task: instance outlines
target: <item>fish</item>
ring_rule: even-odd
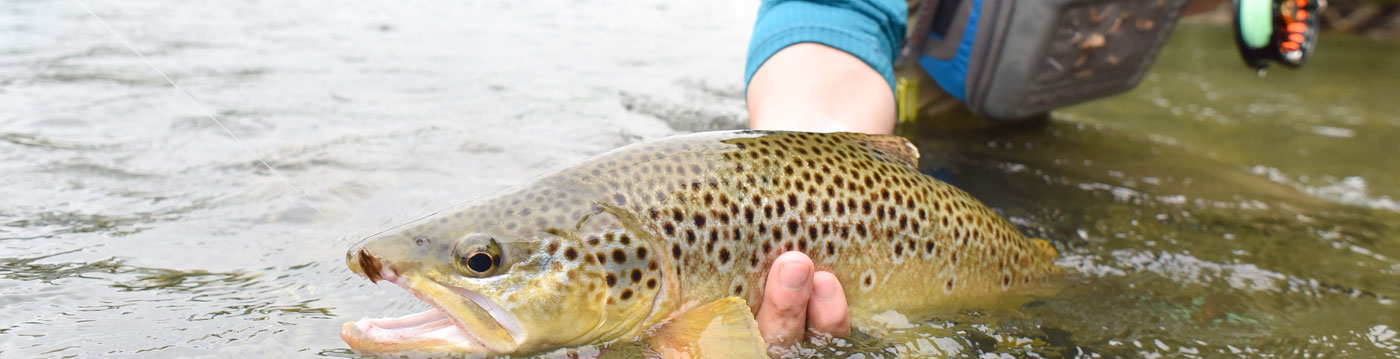
[[[486,197],[464,203],[361,241],[347,252],[347,266],[369,280],[395,283],[431,306],[427,311],[398,318],[364,319],[343,324],[340,336],[356,351],[393,354],[412,353],[537,354],[563,348],[644,340],[666,357],[767,357],[753,317],[761,303],[768,265],[786,250],[807,253],[819,269],[832,271],[845,287],[851,322],[857,329],[874,324],[876,314],[892,311],[909,315],[966,307],[1031,287],[1058,273],[1056,248],[1045,240],[1027,238],[1014,226],[968,193],[918,171],[918,149],[904,138],[885,134],[728,131],[681,135],[625,146]]]

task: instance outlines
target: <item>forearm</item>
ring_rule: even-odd
[[[761,7],[750,46],[746,76],[751,128],[816,131],[850,131],[876,133],[892,133],[896,116],[893,88],[894,78],[893,63],[901,45],[907,21],[907,3],[902,0],[831,0],[825,1],[767,0]]]
[[[773,55],[753,76],[749,84],[747,95],[750,128],[768,130],[789,130],[827,132],[843,131],[887,134],[892,133],[895,121],[895,96],[882,75],[851,54],[817,43],[802,43],[787,47]]]

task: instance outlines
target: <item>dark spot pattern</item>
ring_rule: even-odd
[[[735,295],[758,300],[759,280],[773,259],[785,249],[805,250],[820,267],[858,276],[859,288],[847,288],[854,300],[865,300],[860,291],[892,286],[928,288],[930,295],[956,295],[961,289],[1009,288],[1054,271],[1049,250],[1023,237],[1015,227],[963,191],[920,173],[913,165],[916,156],[907,143],[894,137],[842,133],[826,134],[747,131],[686,135],[627,146],[556,173],[538,178],[533,184],[467,206],[429,223],[408,229],[403,238],[432,237],[433,226],[461,226],[499,230],[497,238],[537,238],[551,228],[561,234],[539,244],[533,249],[561,259],[571,278],[605,289],[603,302],[621,304],[647,302],[672,285],[682,286],[689,295]]]

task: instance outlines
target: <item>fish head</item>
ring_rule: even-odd
[[[450,353],[523,354],[599,341],[599,323],[604,323],[608,312],[603,267],[583,253],[579,244],[569,240],[571,235],[551,229],[505,231],[487,226],[474,226],[428,218],[423,225],[366,239],[347,253],[347,265],[355,272],[373,281],[387,280],[400,286],[434,308],[425,312],[398,318],[368,319],[347,323],[342,328],[341,337],[356,350],[380,353]]]

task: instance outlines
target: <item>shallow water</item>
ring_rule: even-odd
[[[342,322],[425,308],[400,288],[373,285],[345,269],[343,251],[360,238],[624,144],[681,133],[743,126],[742,59],[755,2],[588,1],[447,2],[406,5],[385,2],[5,1],[0,7],[0,188],[0,357],[225,357],[352,356],[336,333]],[[824,354],[1055,357],[1275,357],[1400,355],[1400,203],[1400,101],[1400,46],[1327,33],[1318,54],[1304,71],[1273,70],[1262,79],[1240,66],[1222,29],[1187,25],[1178,31],[1144,85],[1129,94],[1058,112],[1050,123],[990,134],[917,137],[925,170],[969,190],[1032,235],[1055,241],[1069,270],[1060,293],[1015,309],[973,311],[904,328],[882,329],[822,350]],[[85,4],[192,96],[178,93],[83,8]],[[205,116],[215,115],[239,141]]]

